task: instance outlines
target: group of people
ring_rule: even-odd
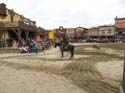
[[[53,41],[54,40],[45,39],[38,41],[35,40],[30,38],[30,40],[29,38],[27,42],[24,38],[21,38],[19,41],[13,38],[11,39],[7,39],[6,42],[8,47],[18,48],[19,47],[20,48],[20,52],[23,53],[27,53],[36,52],[37,53],[38,52],[38,48],[42,48],[43,50],[46,49],[50,48],[53,44],[54,42],[62,44],[63,48],[64,48],[68,45],[68,41],[66,37],[65,38],[65,34],[62,38],[63,39],[57,38]],[[0,47],[3,47],[3,44],[2,46],[3,42],[3,41],[0,40]]]
[[[52,42],[51,41],[47,39],[42,39],[44,40],[37,41],[33,39],[29,39],[27,42],[27,46],[25,40],[24,39],[20,39],[19,44],[20,48],[20,52],[23,53],[29,53],[33,52],[37,53],[39,48],[43,50],[42,51],[45,49],[49,49],[52,45]]]
[[[24,39],[22,39],[19,41],[20,51],[22,53],[29,53],[33,52],[37,53],[38,51],[38,47],[39,49],[38,45],[37,41],[36,41],[32,39],[31,38],[28,42],[28,45],[26,47],[26,43]]]

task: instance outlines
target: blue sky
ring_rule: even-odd
[[[12,9],[17,12],[25,16],[26,17],[36,21],[38,26],[48,29],[58,28],[59,26],[63,26],[68,28],[72,27],[76,27],[80,26],[85,27],[91,27],[101,25],[110,24],[114,24],[114,19],[116,16],[121,17],[125,17],[125,11],[122,9],[125,9],[125,0],[0,0],[0,3],[6,3],[7,7],[7,8]]]

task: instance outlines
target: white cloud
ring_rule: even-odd
[[[17,12],[33,20],[36,20],[38,25],[43,27],[51,29],[52,28],[56,28],[60,26],[61,25],[65,27],[74,27],[81,26],[88,27],[100,25],[107,24],[114,24],[114,20],[115,16],[121,17],[125,17],[125,13],[123,9],[125,9],[125,1],[123,0],[13,0],[13,3],[12,0],[1,0],[0,2],[2,2],[6,3],[8,8],[13,9]]]

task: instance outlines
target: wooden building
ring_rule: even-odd
[[[37,33],[35,34],[36,38],[36,40],[48,39],[49,37],[49,33],[50,31],[45,29],[41,27],[38,27],[37,29]]]
[[[4,44],[5,47],[7,44],[7,40],[9,39],[13,39],[17,41],[18,41],[22,38],[24,38],[26,41],[27,43],[28,38],[34,38],[37,28],[36,30],[36,22],[29,19],[25,17],[24,16],[17,13],[13,10],[8,9],[4,3],[1,3],[0,6],[0,40],[3,40]]]
[[[91,27],[93,28],[89,28],[87,31],[87,34],[88,38],[92,38],[95,39],[99,38],[99,31],[98,27]]]

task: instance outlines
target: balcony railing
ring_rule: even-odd
[[[19,27],[22,29],[32,31],[36,31],[37,29],[35,25],[33,25],[27,24],[23,22],[19,22]]]
[[[5,21],[1,22],[3,21],[0,22],[0,27],[7,27],[5,28],[12,27],[17,27],[24,30],[32,31],[36,31],[36,26],[34,25],[27,24],[23,22],[17,21],[16,22],[14,21],[15,22]]]
[[[0,23],[0,27],[18,27],[19,26],[19,22],[15,22],[5,21],[1,21]]]

